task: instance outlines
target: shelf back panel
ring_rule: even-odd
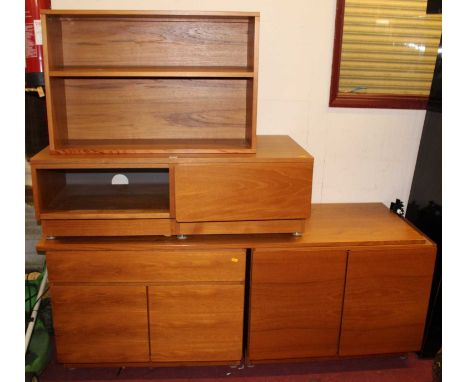
[[[49,50],[58,50],[62,54],[50,56],[49,67],[88,66],[118,67],[123,66],[135,67],[144,66],[208,66],[248,67],[253,64],[251,58],[254,42],[254,29],[255,17],[227,17],[189,16],[171,17],[156,16],[150,17],[120,16],[92,17],[88,16],[66,16],[48,15],[47,20]]]
[[[61,126],[56,130],[67,130],[62,134],[68,141],[83,140],[99,140],[104,141],[113,140],[190,139],[245,139],[247,127],[252,123],[248,119],[248,92],[252,90],[248,79],[100,79],[65,79],[63,82],[65,98],[65,110],[59,111],[67,116],[63,120],[67,126]]]

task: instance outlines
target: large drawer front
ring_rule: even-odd
[[[310,214],[311,187],[312,173],[312,161],[301,163],[238,163],[214,165],[202,165],[196,164],[178,165],[175,171],[175,193],[176,221],[181,222],[214,221],[258,220],[277,219],[296,219],[307,218]]]
[[[218,281],[244,281],[245,275],[245,250],[186,251],[159,251],[155,252],[133,251],[55,251],[47,252],[47,263],[50,282],[163,282]]]

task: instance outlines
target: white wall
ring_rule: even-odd
[[[258,115],[258,134],[286,134],[291,136],[315,157],[313,185],[313,202],[383,202],[388,205],[397,197],[407,203],[421,135],[425,111],[329,108],[328,104],[332,57],[336,0],[153,0],[52,0],[52,9],[126,9],[261,11],[260,34],[260,53]]]

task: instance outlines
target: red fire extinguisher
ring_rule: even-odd
[[[26,86],[44,86],[43,61],[42,38],[42,33],[40,17],[40,9],[50,9],[50,0],[25,0],[25,19],[26,65]]]

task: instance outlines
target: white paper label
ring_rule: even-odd
[[[34,29],[35,41],[36,45],[42,45],[42,35],[41,20],[35,20],[33,21],[34,25]]]

